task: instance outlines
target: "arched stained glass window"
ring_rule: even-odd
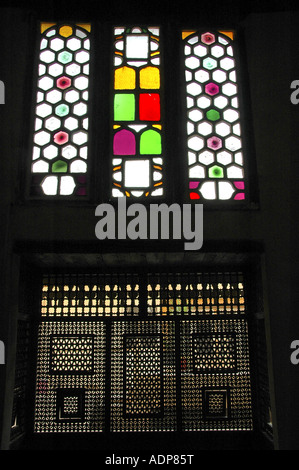
[[[234,52],[234,33],[230,31],[219,31],[215,32],[205,31],[183,31],[182,36],[184,43],[185,76],[187,115],[187,144],[190,199],[209,200],[244,200],[245,195],[242,132],[240,118],[238,90]]]
[[[86,196],[87,184],[88,130],[88,97],[89,75],[90,43],[89,33],[91,28],[89,24],[60,25],[56,24],[42,23],[41,32],[36,105],[35,110],[35,125],[33,139],[33,148],[31,170],[31,196]]]
[[[154,27],[144,28],[137,27],[129,28],[114,28],[114,80],[112,168],[112,196],[143,197],[163,195],[162,167],[163,163],[162,132],[160,89],[160,53],[159,28]]]

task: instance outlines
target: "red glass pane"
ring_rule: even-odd
[[[160,98],[159,94],[155,93],[147,93],[143,94],[140,94],[139,105],[139,112],[140,120],[157,121],[161,120],[160,119]]]

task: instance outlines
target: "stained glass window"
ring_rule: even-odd
[[[112,181],[112,196],[142,197],[163,195],[163,180],[162,176],[163,154],[161,105],[160,86],[160,53],[159,28],[154,27],[144,28],[137,27],[129,28],[122,27],[114,29],[114,85],[113,118]]]
[[[88,97],[90,46],[90,24],[63,25],[42,23],[38,71],[38,77],[35,114],[35,121],[31,170],[31,195],[36,196],[82,196],[86,195],[87,185],[88,130]]]
[[[245,200],[245,191],[242,134],[239,105],[239,95],[234,46],[234,33],[230,31],[219,31],[215,32],[205,31],[184,31],[182,35],[184,46],[185,74],[186,105],[187,113],[187,144],[189,188],[190,199],[197,200]]]

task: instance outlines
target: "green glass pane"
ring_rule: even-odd
[[[55,111],[56,115],[61,116],[63,117],[69,113],[69,106],[65,104],[59,104],[55,109]]]
[[[72,55],[71,53],[67,51],[62,51],[58,56],[58,61],[64,64],[68,63],[72,61]]]
[[[67,172],[68,167],[66,162],[62,161],[63,160],[59,160],[55,162],[54,162],[52,166],[52,172],[57,173],[63,173]]]
[[[135,118],[135,98],[134,94],[115,94],[114,101],[114,117],[115,121],[133,121]]]
[[[224,175],[223,168],[220,167],[215,165],[209,169],[209,177],[214,178],[223,178]]]
[[[161,154],[161,138],[160,134],[156,131],[152,130],[148,130],[144,132],[143,132],[140,139],[140,153],[143,154]]]
[[[218,120],[220,118],[220,114],[217,110],[213,109],[209,109],[211,110],[207,111],[206,116],[209,120],[214,121]]]

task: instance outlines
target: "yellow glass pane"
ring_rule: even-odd
[[[68,37],[72,35],[73,32],[72,27],[68,26],[62,26],[59,31],[60,35],[64,37]]]
[[[232,31],[218,31],[221,33],[227,36],[231,39],[233,40],[234,38],[234,32]]]
[[[91,30],[91,26],[90,24],[82,23],[78,23],[77,25],[82,28],[88,31],[89,33]]]
[[[124,66],[115,70],[115,79],[114,83],[115,85],[115,89],[135,89],[136,85],[136,74],[135,70],[129,67]]]
[[[182,39],[184,39],[190,35],[196,32],[197,31],[183,31],[182,34]]]
[[[41,24],[41,33],[42,33],[46,30],[53,26],[55,26],[56,23],[48,23],[44,22],[42,23]]]
[[[160,87],[160,73],[158,68],[156,67],[149,66],[144,68],[140,71],[140,88],[145,89],[159,89]]]

